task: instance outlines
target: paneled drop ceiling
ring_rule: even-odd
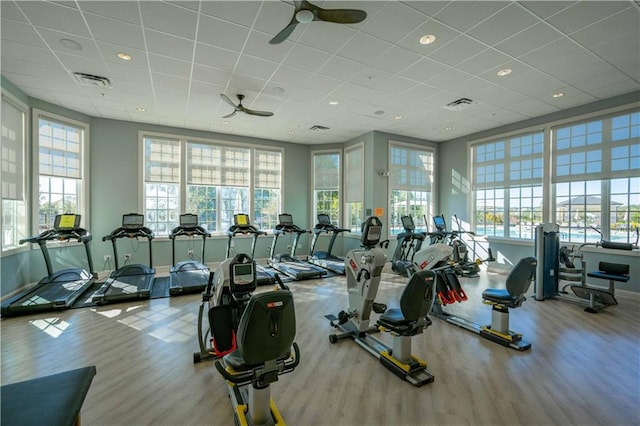
[[[1,1],[1,74],[30,96],[97,117],[149,123],[308,144],[343,142],[373,130],[377,130],[435,141],[443,141],[638,90],[640,86],[640,6],[634,1],[323,1],[312,2],[323,8],[351,8],[365,10],[368,18],[358,24],[337,24],[316,21],[298,25],[289,38],[276,46],[268,41],[290,22],[295,7],[291,1]],[[243,94],[245,107],[275,112],[269,119],[240,113],[223,120],[234,109],[220,98],[222,92],[235,101],[235,94]],[[75,72],[108,78],[111,88],[101,82],[73,78]],[[419,39],[426,35],[436,36],[432,44],[420,44]],[[444,106],[464,98],[469,99],[449,109]],[[118,58],[118,52],[131,56],[129,61]],[[315,125],[327,130],[310,130]]]

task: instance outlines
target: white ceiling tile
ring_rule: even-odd
[[[209,67],[203,65],[195,64],[193,70],[192,79],[198,81],[206,82],[207,83],[226,86],[232,74],[229,70],[222,70],[217,68]]]
[[[135,49],[129,46],[124,46],[101,41],[97,41],[96,43],[104,61],[109,64],[113,63],[124,66],[129,69],[133,68],[144,69],[148,69],[149,65],[147,61],[147,52],[143,50]],[[130,55],[133,58],[127,62],[117,57],[117,53],[125,53]]]
[[[626,73],[631,77],[640,81],[640,30],[637,30],[595,46],[591,48],[592,51],[612,64],[622,71]]]
[[[249,34],[249,28],[240,25],[202,15],[199,22],[197,40],[201,43],[205,43],[214,46],[223,47],[230,50],[241,51]]]
[[[630,2],[626,1],[580,1],[547,19],[548,22],[557,28],[567,33],[571,33],[591,24],[601,20],[608,16],[630,7]]]
[[[318,71],[318,73],[330,77],[344,79],[344,80],[348,79],[362,69],[362,64],[340,57],[331,57]]]
[[[168,33],[185,38],[194,39],[197,20],[197,13],[187,9],[163,2],[140,1],[142,21],[145,28],[149,28]]]
[[[261,7],[261,3],[256,1],[201,1],[201,11],[202,13],[248,27],[252,25],[255,16]]]
[[[138,6],[139,2],[135,1],[122,1],[117,3],[115,8],[111,1],[79,1],[80,9],[84,12],[89,12],[89,13],[115,19],[120,21],[124,21],[136,25],[140,25],[140,18]]]
[[[334,52],[346,42],[352,38],[355,34],[356,30],[348,25],[343,25],[325,22],[312,22],[311,25],[307,25],[305,30],[298,40],[302,44],[330,53]]]
[[[314,49],[297,45],[295,45],[291,50],[287,58],[287,64],[295,67],[315,72],[332,56],[324,52]]]
[[[2,42],[6,41],[10,41],[42,48],[47,48],[39,34],[35,30],[33,26],[16,21],[4,18],[1,19],[0,30]]]
[[[79,10],[51,3],[23,1],[16,4],[28,16],[31,23],[36,26],[57,30],[86,37],[90,35]]]
[[[398,45],[421,55],[427,55],[459,36],[461,32],[449,26],[442,23],[436,19],[430,19],[420,25],[399,42]],[[420,38],[425,35],[434,35],[436,38],[432,44],[424,45],[419,42]]]
[[[341,79],[338,79],[318,74],[314,74],[309,78],[307,82],[302,85],[303,88],[318,90],[327,94],[331,93],[335,90],[339,90],[339,88],[345,82]]]
[[[194,45],[194,41],[147,29],[144,31],[147,47],[149,52],[171,57],[178,59],[190,61],[193,57]]]
[[[424,82],[436,75],[450,71],[451,67],[428,58],[425,58],[401,72],[400,75],[406,78],[408,78],[417,82]]]
[[[217,101],[217,99],[224,90],[224,86],[222,85],[212,84],[199,81],[192,81],[190,91],[190,100],[194,97],[204,97],[208,98],[215,97]]]
[[[196,51],[194,59],[195,63],[218,68],[218,69],[229,70],[233,70],[235,67],[238,60],[239,54],[236,52],[200,43],[197,43],[196,47]]]
[[[560,0],[548,1],[530,0],[525,1],[520,1],[519,4],[524,7],[531,11],[541,18],[547,18],[572,5],[576,3],[576,1],[566,1]]]
[[[265,80],[256,78],[254,77],[237,74],[232,74],[232,75],[229,81],[229,87],[234,88],[236,92],[240,93],[244,93],[248,91],[255,93],[259,93],[265,85]]]
[[[141,27],[117,20],[87,13],[85,17],[91,29],[91,33],[94,39],[124,46],[129,46],[136,49],[145,50],[145,44]]]
[[[235,68],[235,72],[263,79],[267,79],[271,77],[278,65],[275,63],[261,59],[245,55],[241,55]]]
[[[492,16],[470,30],[467,34],[489,45],[493,45],[501,42],[516,33],[526,28],[535,24],[539,20],[516,4],[512,3]]]
[[[52,51],[74,55],[78,55],[93,59],[101,59],[101,55],[94,42],[91,38],[87,38],[74,35],[54,30],[43,28],[38,28],[38,31],[49,47]],[[76,42],[82,47],[79,51],[65,46],[61,42],[62,39],[72,40]]]
[[[182,78],[190,79],[191,71],[191,62],[174,59],[170,57],[162,56],[154,54],[149,54],[149,59],[151,71],[171,75]]]
[[[518,33],[504,41],[495,45],[495,48],[505,53],[514,57],[518,57],[530,51],[550,43],[562,37],[562,34],[549,27],[547,23],[538,23]]]
[[[310,79],[313,74],[312,72],[300,69],[300,68],[282,65],[281,64],[275,72],[272,77],[272,81],[276,82],[285,83],[289,85],[301,87]]]
[[[126,81],[139,84],[150,84],[150,74],[148,69],[136,68],[129,67],[127,64],[112,63],[108,63],[109,77],[114,84],[121,81]]]
[[[24,16],[20,9],[16,6],[14,2],[2,1],[0,4],[0,16],[4,19],[8,19],[21,22],[26,23],[27,21]]]
[[[421,60],[422,56],[401,47],[393,47],[392,49],[388,50],[370,64],[376,67],[393,73],[397,73],[411,66]]]
[[[470,57],[485,50],[486,46],[465,35],[462,35],[429,54],[429,58],[436,60],[449,65],[454,65],[464,61]]]
[[[184,93],[188,93],[189,87],[189,81],[190,80],[173,76],[154,72],[152,75],[152,79],[154,87],[155,88],[170,89]]]
[[[549,63],[550,62],[560,59],[575,53],[584,50],[583,48],[567,38],[563,38],[558,40],[557,40],[521,56],[519,59],[534,67],[538,67]]]
[[[498,1],[452,1],[444,8],[438,12],[435,16],[438,20],[460,31],[466,31],[480,23],[508,5],[506,2]]]
[[[336,49],[336,55],[364,64],[369,64],[377,57],[386,50],[392,46],[392,44],[360,32],[357,32],[354,36],[338,49]]]
[[[541,70],[569,83],[582,81],[586,79],[602,75],[615,69],[607,63],[602,61],[596,56],[588,52],[580,52],[539,67]]]
[[[242,52],[244,54],[278,63],[282,62],[288,54],[292,46],[292,43],[281,43],[277,45],[271,45],[267,42],[273,37],[271,36],[260,32],[254,31],[251,32]]]
[[[591,90],[589,93],[599,99],[606,99],[615,96],[633,92],[638,90],[638,84],[637,80],[627,79],[627,80],[610,85],[601,87],[601,88]]]
[[[511,60],[511,57],[492,48],[488,48],[472,56],[460,63],[456,65],[457,69],[465,71],[473,75],[479,75],[489,70],[493,70],[500,65],[505,63]]]
[[[632,32],[637,33],[640,26],[640,8],[630,8],[602,20],[592,25],[583,28],[571,34],[571,37],[583,45],[597,45],[619,37]],[[636,42],[640,43],[637,38]]]
[[[101,76],[108,77],[108,70],[102,61],[63,53],[58,53],[57,55],[64,65],[65,68],[73,72],[79,72]]]
[[[361,31],[370,35],[395,43],[404,38],[411,31],[416,27],[423,23],[426,18],[423,14],[417,12],[413,9],[399,2],[385,2],[379,13],[366,19],[363,23]]]
[[[404,3],[408,6],[417,10],[423,13],[428,16],[432,16],[445,7],[450,1],[438,1],[432,0],[430,1],[405,1]]]
[[[27,61],[36,63],[36,62],[51,66],[59,65],[59,62],[50,50],[14,42],[2,40],[2,49],[1,53],[3,57]]]

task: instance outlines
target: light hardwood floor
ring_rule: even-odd
[[[298,343],[301,349],[301,364],[293,373],[282,376],[272,387],[272,395],[288,425],[640,425],[640,298],[634,294],[618,292],[619,305],[592,316],[578,306],[553,300],[538,303],[530,296],[521,308],[511,311],[511,327],[532,343],[531,351],[519,352],[501,346],[435,318],[426,332],[413,338],[413,354],[427,362],[436,382],[417,389],[397,377],[350,340],[331,345],[328,336],[332,331],[324,315],[346,309],[347,297],[344,277],[290,283],[296,306]],[[1,320],[1,384],[6,384],[94,364],[98,370],[81,412],[84,425],[233,425],[233,414],[224,383],[211,362],[192,364],[192,355],[196,348],[196,318],[201,296],[194,295],[71,310]],[[446,310],[483,324],[490,322],[490,307],[482,304],[479,295],[486,286],[500,286],[504,276],[482,272],[481,278],[461,280],[470,300]],[[395,305],[406,279],[385,272],[377,301]],[[390,343],[392,338],[384,333],[379,337]]]

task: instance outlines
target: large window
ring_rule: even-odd
[[[341,156],[340,152],[315,152],[312,157],[313,165],[313,193],[314,197],[313,224],[317,222],[317,215],[321,213],[329,215],[331,223],[339,226],[340,220],[340,204]]]
[[[395,235],[403,231],[401,216],[411,215],[418,229],[423,223],[426,231],[425,219],[429,220],[434,214],[433,176],[434,172],[434,154],[432,150],[389,141],[389,189],[390,193],[389,198],[390,213],[389,218],[390,235]]]
[[[535,225],[542,222],[543,212],[542,195],[544,133],[541,131],[477,144],[472,147],[475,227],[477,233],[484,235],[528,239],[533,238]]]
[[[197,214],[201,226],[213,233],[224,234],[233,223],[233,214],[248,213],[253,224],[260,229],[268,230],[275,227],[281,206],[282,151],[231,145],[215,141],[168,137],[159,135],[143,135],[145,180],[144,185],[144,199],[146,223],[158,236],[166,236],[178,223],[180,213]]]
[[[364,145],[361,143],[353,147],[345,149],[345,162],[346,166],[345,173],[345,227],[349,229],[353,232],[359,233],[361,229],[361,225],[364,219],[363,214],[364,182]]]
[[[1,209],[2,223],[2,252],[17,248],[20,240],[26,237],[28,233],[28,221],[26,197],[26,169],[25,165],[27,145],[27,106],[3,91],[1,110],[1,181],[2,203]]]
[[[555,222],[559,224],[563,239],[579,243],[599,241],[602,234],[607,240],[626,242],[635,240],[634,232],[640,225],[640,178],[640,112],[626,112],[552,128],[552,181],[555,194],[553,206]]]
[[[37,193],[38,219],[37,223],[39,232],[53,227],[55,216],[62,213],[74,213],[82,215],[83,220],[81,226],[87,228],[89,220],[88,213],[88,198],[85,193],[88,188],[88,177],[85,167],[88,156],[88,139],[89,125],[40,111],[34,111],[34,121],[37,127],[35,142],[36,146],[34,164],[37,164],[37,175],[38,189]]]

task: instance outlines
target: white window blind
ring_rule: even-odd
[[[314,155],[314,187],[316,190],[339,189],[340,183],[340,154],[336,153],[319,153]]]
[[[145,137],[145,181],[157,183],[176,183],[180,181],[180,140]]]
[[[2,121],[1,130],[1,139],[2,143],[0,156],[1,160],[2,194],[2,199],[20,200],[24,200],[24,152],[25,146],[24,142],[25,132],[25,113],[21,110],[17,108],[3,96],[1,117]]]
[[[272,151],[256,149],[254,162],[255,172],[255,179],[254,184],[256,188],[263,188],[280,189],[281,185],[281,166],[282,156],[280,151]]]
[[[81,150],[82,146],[83,129],[48,119],[44,117],[40,117],[39,122],[39,175],[81,179],[81,174],[82,166],[81,162],[82,154]]]
[[[430,192],[432,185],[431,178],[433,171],[433,153],[422,150],[398,145],[392,145],[390,149],[390,187],[399,190],[416,190]]]

